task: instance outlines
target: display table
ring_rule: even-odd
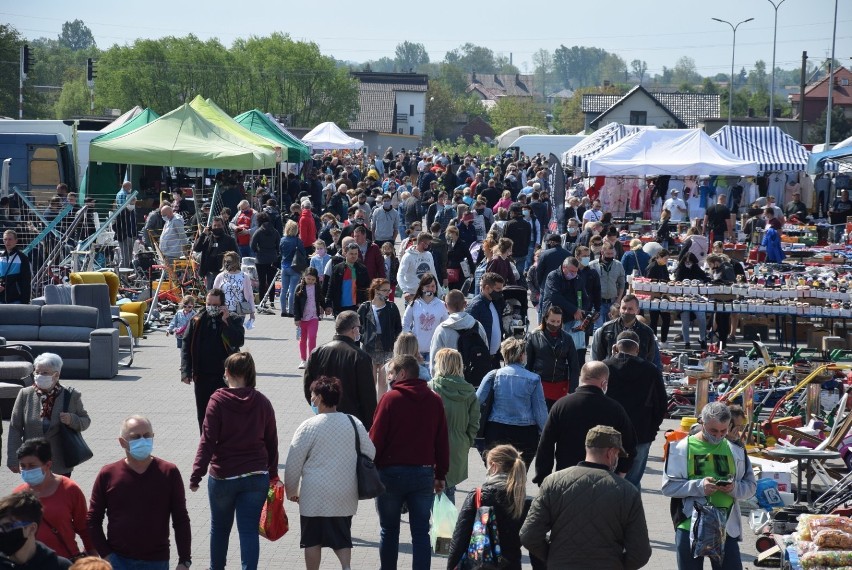
[[[840,453],[836,451],[822,450],[815,450],[804,448],[793,448],[777,447],[772,449],[767,449],[765,453],[773,457],[791,459],[796,461],[798,474],[797,479],[798,482],[797,487],[798,495],[796,503],[802,502],[800,498],[802,490],[802,467],[801,463],[805,461],[805,468],[810,470],[812,461],[817,460],[821,460],[836,459],[840,458]],[[807,504],[810,509],[814,506],[811,497],[811,477],[806,478],[807,498]]]

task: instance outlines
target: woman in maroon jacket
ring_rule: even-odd
[[[274,411],[268,399],[256,389],[255,365],[251,354],[239,351],[225,359],[225,379],[228,387],[219,389],[212,395],[208,404],[190,482],[190,490],[197,491],[201,480],[209,466],[208,492],[211,512],[211,535],[210,546],[211,570],[225,569],[229,538],[235,514],[240,540],[242,568],[257,569],[259,554],[259,520],[270,484],[280,485],[278,474],[277,428]]]

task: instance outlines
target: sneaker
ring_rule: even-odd
[[[298,368],[299,369],[305,369],[306,365],[306,361],[305,360],[301,360],[299,365]]]
[[[735,335],[732,334],[728,337],[727,342],[728,343],[736,343],[737,341],[737,339]]]
[[[658,343],[660,349],[662,350],[666,350],[669,348],[669,344],[667,343],[668,342],[662,341]]]
[[[686,344],[685,342],[684,349],[687,351],[691,350],[691,346],[689,342],[687,342]]]
[[[702,340],[698,342],[702,350],[706,350],[707,348],[707,342],[706,340]]]

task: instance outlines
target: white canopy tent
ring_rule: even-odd
[[[302,141],[310,146],[315,150],[328,150],[349,149],[353,150],[362,148],[364,144],[362,140],[351,137],[347,135],[333,122],[325,122],[318,125],[303,137]]]
[[[639,131],[621,139],[589,162],[589,176],[644,176],[667,175],[675,176],[704,175],[722,175],[757,176],[758,162],[740,159],[717,143],[701,129],[656,129]]]

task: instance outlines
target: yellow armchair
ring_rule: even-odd
[[[104,283],[109,287],[110,303],[114,307],[117,301],[119,286],[119,278],[115,273],[108,271],[102,272],[72,272],[69,277],[70,285],[81,284],[95,284]],[[134,339],[141,339],[144,333],[146,302],[128,302],[120,305],[120,316],[129,323]],[[121,336],[126,336],[125,329],[119,328]]]

